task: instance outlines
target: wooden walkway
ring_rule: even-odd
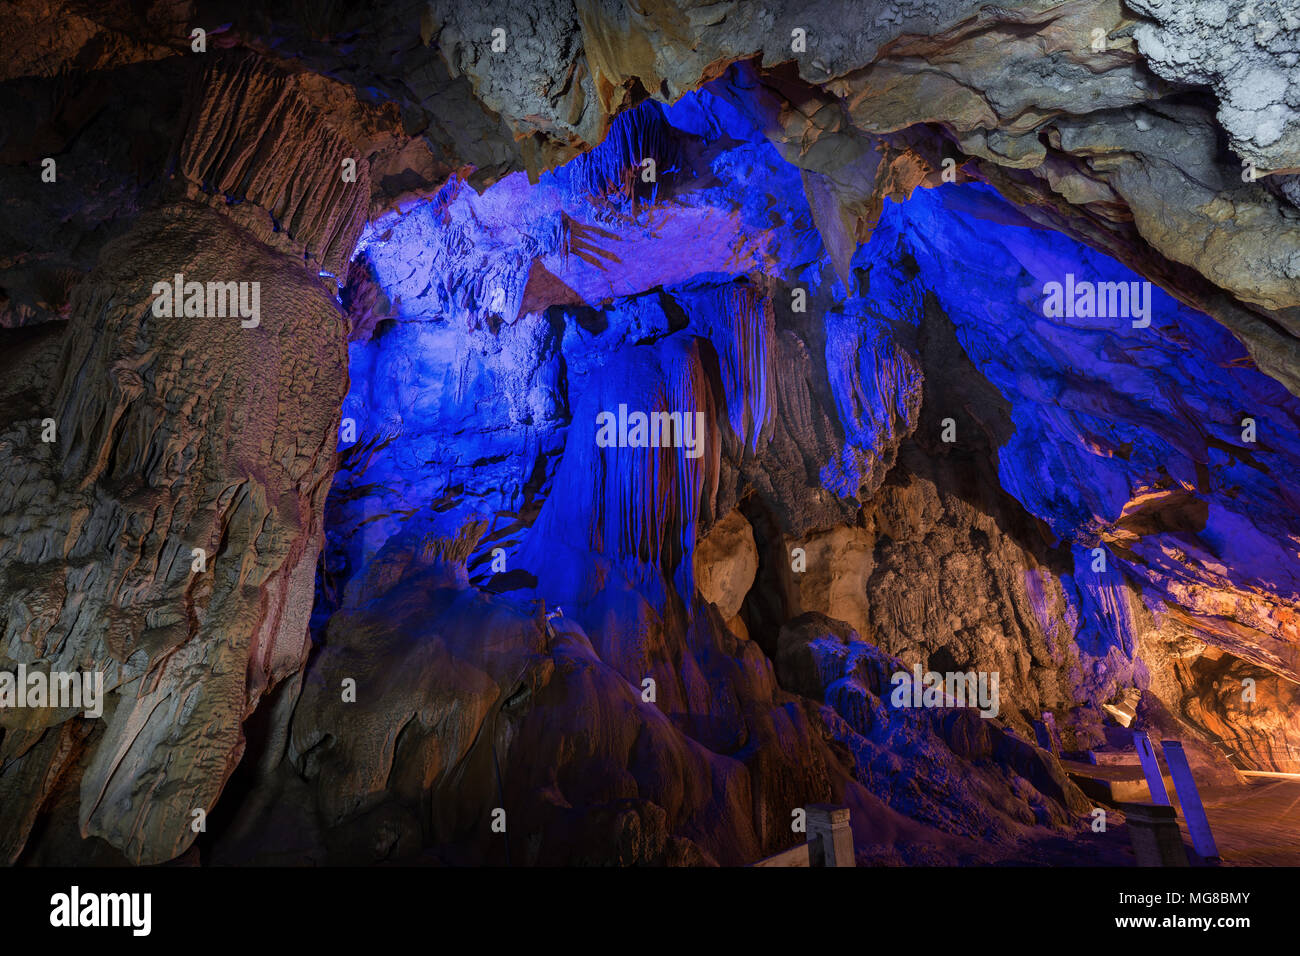
[[[1300,866],[1300,780],[1257,779],[1246,787],[1204,788],[1201,792],[1206,811],[1224,865],[1255,866]],[[1187,846],[1191,841],[1180,813],[1179,823]]]
[[[1300,866],[1300,779],[1253,776],[1242,786],[1203,786],[1199,788],[1211,829],[1221,857],[1221,866]],[[1109,802],[1149,802],[1150,795],[1136,754],[1099,754],[1098,765],[1062,760],[1062,766],[1090,797]],[[1192,851],[1192,841],[1172,782],[1162,759],[1166,789],[1178,811],[1178,821],[1190,862],[1195,866],[1201,862]]]

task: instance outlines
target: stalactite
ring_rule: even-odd
[[[774,371],[768,363],[775,323],[770,302],[759,289],[747,283],[732,283],[711,288],[700,298],[688,301],[717,352],[727,408],[727,418],[737,442],[751,452],[757,452],[759,439],[772,414],[770,395]]]
[[[179,152],[178,168],[194,197],[206,195],[211,203],[262,239],[314,258],[321,268],[335,275],[344,274],[366,217],[370,191],[368,165],[346,139],[330,126],[297,92],[292,77],[256,56],[215,56],[196,88],[199,104],[193,111]],[[339,171],[342,160],[355,163],[356,181],[343,181]],[[242,202],[262,208],[259,214]],[[267,213],[275,225],[267,226]]]
[[[829,313],[826,318],[826,355],[828,374],[845,435],[845,446],[840,455],[822,470],[823,486],[845,497],[858,496],[864,486],[884,478],[878,449],[892,445],[895,438],[914,429],[919,416],[922,376],[916,359],[893,339],[887,324],[873,316],[855,311]]]
[[[591,197],[623,205],[635,199],[655,202],[658,190],[658,178],[672,169],[678,154],[672,131],[658,103],[649,100],[615,118],[605,139],[589,152],[573,159],[567,166],[570,190],[574,196]],[[654,182],[642,182],[641,165],[646,158],[655,161],[656,177]]]
[[[1112,555],[1108,572],[1095,570],[1098,559],[1091,550],[1076,545],[1073,549],[1075,564],[1073,580],[1079,603],[1076,613],[1078,622],[1075,641],[1078,645],[1098,657],[1104,657],[1115,647],[1126,657],[1132,657],[1136,649],[1136,628],[1127,600],[1128,588],[1123,574]]]
[[[524,563],[550,586],[573,592],[595,572],[589,556],[595,554],[623,565],[634,577],[654,568],[687,589],[702,503],[711,500],[717,488],[720,445],[716,431],[716,407],[702,360],[700,339],[685,338],[663,343],[658,349],[636,347],[605,366],[578,402],[554,486],[522,552]],[[604,411],[617,416],[621,405],[631,413],[675,412],[692,416],[692,443],[698,442],[696,454],[682,442],[673,447],[600,447],[597,443],[597,416]],[[704,434],[694,432],[694,415],[702,416]]]

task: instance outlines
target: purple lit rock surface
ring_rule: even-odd
[[[871,237],[856,248],[846,289],[815,229],[800,175],[733,108],[706,90],[663,110],[651,102],[618,119],[603,147],[530,185],[515,175],[479,194],[453,181],[438,197],[368,226],[359,259],[384,296],[373,336],[351,344],[352,387],[343,412],[358,423],[326,511],[331,531],[316,609],[328,650],[345,609],[380,599],[365,582],[376,566],[453,553],[470,580],[514,608],[563,608],[559,633],[588,668],[616,679],[627,713],[609,717],[600,687],[557,668],[518,732],[534,742],[506,778],[563,760],[586,781],[575,793],[556,778],[556,800],[593,809],[616,797],[666,812],[665,827],[723,863],[737,844],[699,827],[701,810],[640,776],[615,740],[600,740],[581,755],[561,758],[567,722],[604,727],[647,719],[641,689],[652,679],[655,711],[668,717],[649,759],[711,761],[714,798],[745,802],[755,852],[778,846],[783,825],[771,802],[813,788],[865,809],[882,802],[917,823],[996,847],[1013,845],[1024,826],[1065,826],[1088,805],[1050,756],[1032,746],[1031,714],[1057,712],[1070,750],[1101,742],[1098,706],[1128,686],[1177,687],[1162,658],[1167,643],[1207,642],[1249,664],[1290,675],[1296,641],[1297,510],[1283,476],[1296,473],[1298,401],[1253,365],[1222,326],[1153,289],[1150,328],[1133,328],[1129,317],[1046,318],[1042,290],[1051,281],[1141,281],[1120,263],[1028,220],[984,185],[947,185],[884,204]],[[927,667],[1000,672],[1006,708],[995,723],[890,708],[888,667],[861,663],[883,652]],[[695,554],[722,519],[752,527],[759,562],[736,615],[727,620],[700,597]],[[698,459],[681,448],[599,448],[597,415],[620,408],[705,413],[707,439]],[[861,842],[878,842],[878,809],[854,816]],[[634,156],[657,154],[657,183],[643,183]],[[811,569],[796,574],[789,555],[796,546],[813,555]],[[592,791],[590,781],[613,772],[625,785]],[[1261,428],[1255,445],[1241,441],[1245,416]],[[557,711],[544,704],[551,693],[572,701]],[[950,417],[958,440],[939,437]]]

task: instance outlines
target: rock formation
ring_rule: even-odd
[[[103,716],[68,707],[0,708],[0,856],[7,864],[134,863],[750,864],[801,841],[791,821],[810,802],[848,805],[861,863],[1079,862],[1093,804],[1067,770],[1070,758],[1117,746],[1110,706],[1136,698],[1138,725],[1183,739],[1203,780],[1244,787],[1239,771],[1300,772],[1300,202],[1296,63],[1300,10],[1229,2],[912,0],[888,4],[579,0],[290,6],[232,13],[224,3],[49,1],[0,17],[0,337],[0,598],[0,669],[104,674]],[[906,702],[897,676],[925,672],[996,677],[995,706]]]

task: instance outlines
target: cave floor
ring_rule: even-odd
[[[1300,866],[1300,780],[1266,780],[1242,786],[1206,788],[1202,795],[1210,825],[1225,866]],[[1186,845],[1190,846],[1190,835],[1180,813],[1179,821]]]
[[[1247,784],[1202,788],[1201,795],[1222,862],[1208,864],[1193,853],[1191,835],[1179,810],[1179,825],[1192,866],[1300,866],[1300,780],[1258,780]],[[994,865],[1113,867],[1135,866],[1135,860],[1125,823],[1110,826],[1105,837],[1090,833],[1069,838],[1044,830],[1040,839],[1030,839]]]

